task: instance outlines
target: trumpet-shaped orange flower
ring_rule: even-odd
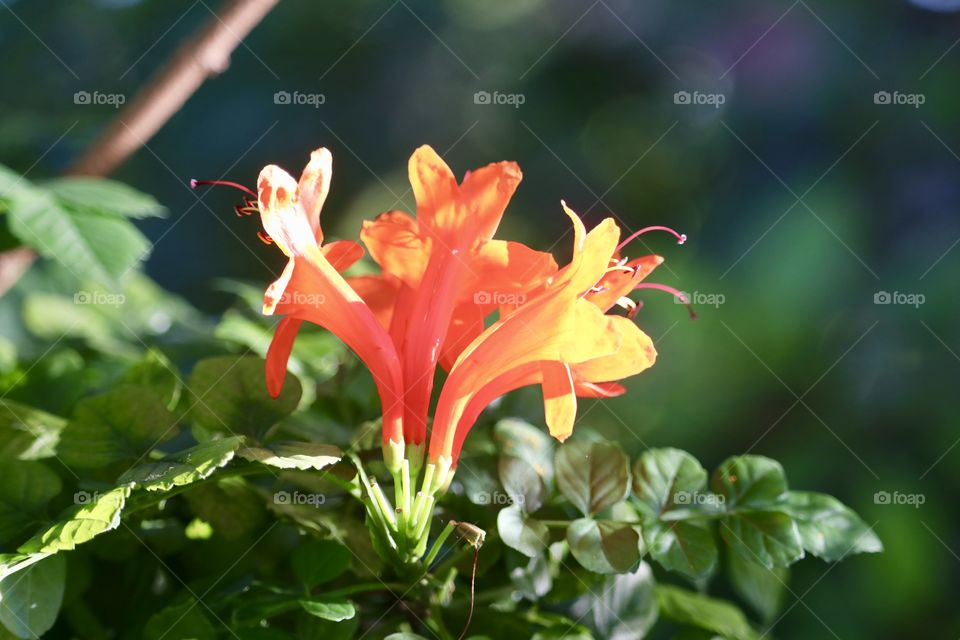
[[[399,357],[390,338],[374,314],[340,273],[362,256],[363,249],[352,241],[343,241],[322,245],[323,236],[319,221],[321,209],[328,193],[332,168],[331,154],[325,149],[317,149],[312,155],[298,182],[281,168],[270,164],[261,171],[258,181],[258,206],[266,233],[289,259],[285,270],[266,292],[263,313],[283,315],[267,354],[266,376],[269,392],[276,397],[280,393],[293,343],[303,321],[308,321],[326,328],[343,340],[360,358],[372,373],[381,401],[384,420],[383,432],[384,444],[402,441],[402,376]]]

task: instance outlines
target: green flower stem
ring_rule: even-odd
[[[435,560],[442,546],[455,528],[455,522],[451,520],[441,532],[435,541],[429,552],[423,561],[423,566],[428,570],[433,561]]]

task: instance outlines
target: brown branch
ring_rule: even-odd
[[[72,175],[104,176],[110,173],[150,139],[183,105],[209,77],[222,73],[228,66],[231,53],[276,4],[279,0],[231,0],[218,15],[214,15],[202,30],[179,48],[172,58],[117,116],[112,124],[105,130],[94,144],[67,172]]]
[[[213,15],[201,31],[181,45],[170,60],[116,117],[86,152],[67,170],[66,174],[99,177],[107,176],[149,140],[186,102],[209,77],[222,73],[229,66],[230,56],[239,44],[280,0],[230,0],[218,13]],[[0,253],[0,297],[15,284],[36,258],[35,253],[26,246]]]

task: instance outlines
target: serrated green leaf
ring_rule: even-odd
[[[0,545],[4,545],[18,538],[43,519],[46,504],[61,491],[62,485],[59,477],[42,463],[33,461],[8,460],[0,464]]]
[[[727,557],[727,574],[734,591],[757,612],[762,620],[768,623],[773,620],[781,607],[789,576],[789,570],[785,568],[770,569],[754,562],[747,561],[738,554],[728,550]]]
[[[195,367],[188,382],[188,387],[193,394],[194,400],[190,414],[192,418],[199,426],[212,431],[224,431],[248,434],[259,438],[271,427],[295,410],[301,395],[300,382],[294,377],[288,377],[280,395],[276,400],[268,395],[265,379],[265,363],[261,358],[250,356],[223,356],[202,360]]]
[[[595,573],[605,574],[634,572],[642,556],[639,534],[636,527],[607,521],[598,521],[588,518],[581,518],[570,523],[567,532],[567,539],[572,554],[582,566]]]
[[[80,492],[74,497],[78,504],[69,516],[35,536],[19,548],[18,552],[24,554],[50,554],[73,549],[78,545],[87,542],[98,535],[119,527],[122,511],[130,492],[130,486],[120,486],[101,494],[91,494]]]
[[[104,213],[133,218],[162,217],[167,210],[151,195],[141,192],[123,183],[111,179],[83,177],[67,177],[43,182],[42,187],[52,193],[62,204],[98,213]]]
[[[198,485],[183,495],[195,515],[210,524],[215,534],[229,540],[239,538],[260,526],[266,515],[265,507],[262,499],[242,477],[225,477],[218,480]]]
[[[645,513],[651,516],[659,516],[664,512],[676,506],[686,507],[693,503],[692,498],[702,492],[706,484],[707,473],[696,459],[688,453],[681,450],[670,448],[648,449],[638,458],[633,470],[633,489]]]
[[[797,526],[791,517],[783,511],[769,510],[741,511],[723,518],[720,523],[720,535],[731,548],[747,561],[758,563],[768,568],[788,566],[805,556]]]
[[[539,509],[545,501],[547,492],[546,486],[542,478],[535,469],[525,460],[508,456],[501,456],[498,466],[500,480],[512,503],[521,507],[524,512],[531,513]]]
[[[782,498],[788,489],[783,469],[779,462],[761,456],[747,455],[732,457],[723,462],[714,473],[711,482],[712,489],[716,494],[724,496],[726,509],[733,510],[740,508],[760,509],[772,506]]]
[[[572,615],[588,625],[598,637],[608,640],[633,640],[644,637],[656,621],[658,614],[656,601],[654,595],[654,581],[651,569],[646,563],[641,563],[635,572],[609,577],[575,602],[571,608]]]
[[[356,614],[355,608],[350,602],[343,600],[334,600],[328,601],[312,599],[302,599],[298,601],[304,611],[313,616],[326,620],[337,622],[353,618]]]
[[[851,509],[829,495],[811,492],[801,492],[791,491],[787,495],[783,509],[795,519],[804,549],[816,556],[828,561],[840,560],[847,555],[857,553],[875,553],[883,550],[883,545],[871,528]]]
[[[743,613],[735,606],[727,602],[670,585],[657,585],[656,590],[656,597],[662,617],[684,625],[689,625],[715,633],[731,640],[756,640],[759,636],[752,628]]]
[[[128,369],[121,378],[122,383],[149,388],[154,391],[171,411],[175,409],[180,399],[183,387],[182,380],[173,365],[163,353],[156,349],[150,348],[142,360]]]
[[[55,623],[63,600],[66,575],[66,563],[63,557],[55,556],[44,559],[16,574],[0,580],[0,622],[16,637],[25,639],[38,638],[48,631]]]
[[[297,546],[292,555],[292,565],[296,575],[307,589],[311,589],[318,585],[334,580],[349,568],[352,555],[349,549],[340,543],[330,540],[314,540]]]
[[[128,386],[114,389],[103,394],[82,400],[75,409],[73,417],[61,433],[59,451],[59,457],[69,466],[80,469],[89,469],[102,467],[118,461],[136,461],[157,445],[175,436],[177,420],[167,409],[153,391],[142,387]]]
[[[709,526],[703,523],[683,521],[665,522],[655,520],[644,523],[643,532],[644,539],[651,558],[666,569],[676,571],[695,579],[704,578],[712,573],[717,563],[718,552],[713,533]]]
[[[547,528],[542,522],[526,516],[518,504],[503,509],[499,512],[497,520],[498,531],[503,543],[531,558],[540,554],[546,547],[549,541],[549,533]]]
[[[23,460],[36,460],[52,457],[55,453],[61,431],[66,424],[66,420],[35,408],[5,399],[0,401],[0,460],[18,459]]]
[[[81,279],[87,279],[115,287],[122,276],[138,265],[149,254],[151,243],[128,221],[117,217],[66,209],[50,194],[41,190],[33,189],[24,193],[19,193],[8,202],[9,228],[19,239],[42,255],[56,260]]]
[[[555,464],[557,485],[560,491],[578,509],[585,515],[592,515],[621,501],[628,495],[630,488],[629,460],[616,444],[603,442],[568,443],[558,449]]]
[[[143,632],[143,640],[169,640],[173,638],[178,638],[186,640],[215,640],[217,634],[215,628],[204,613],[204,607],[193,598],[180,604],[166,608],[153,615],[147,622]]]
[[[501,454],[525,460],[534,468],[548,486],[552,484],[554,473],[554,440],[542,430],[516,418],[508,418],[498,421],[494,427],[494,437],[499,446]]]
[[[243,436],[237,436],[213,440],[202,443],[169,459],[141,464],[125,472],[118,482],[122,484],[131,484],[133,488],[151,491],[166,491],[178,486],[184,486],[208,477],[231,461],[243,442]]]
[[[247,460],[258,462],[282,469],[319,470],[340,461],[344,454],[337,446],[316,443],[300,442],[275,442],[263,447],[244,447],[238,451],[238,455]]]

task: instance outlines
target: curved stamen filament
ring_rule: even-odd
[[[190,179],[190,188],[195,189],[199,186],[203,185],[222,186],[226,186],[238,189],[248,194],[253,198],[258,198],[257,194],[248,188],[236,182],[219,180],[202,180]]]
[[[635,286],[634,290],[647,289],[659,290],[670,294],[675,297],[677,301],[687,307],[691,319],[696,319],[697,316],[689,299],[686,294],[670,286],[656,283],[640,283]]]
[[[618,252],[639,236],[652,231],[663,231],[669,233],[674,236],[681,245],[685,243],[687,239],[686,234],[681,234],[669,227],[663,226],[648,226],[633,233],[620,243],[617,247]]]

